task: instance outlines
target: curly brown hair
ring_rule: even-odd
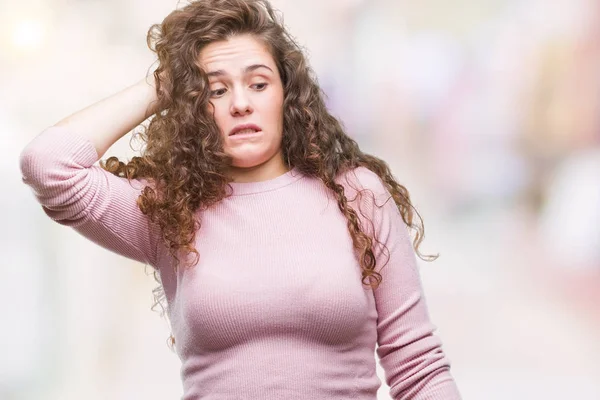
[[[413,244],[419,257],[426,261],[436,260],[437,256],[422,256],[418,249],[424,235],[423,221],[412,205],[408,191],[394,179],[385,161],[361,151],[357,143],[345,133],[342,124],[328,112],[314,73],[307,63],[301,48],[286,30],[279,16],[267,0],[199,0],[172,12],[159,24],[151,25],[147,35],[148,47],[158,55],[159,66],[154,72],[158,99],[157,110],[147,128],[139,134],[146,146],[141,157],[134,157],[126,164],[113,157],[100,165],[106,170],[127,179],[142,178],[153,184],[145,187],[138,200],[140,210],[160,226],[165,244],[176,261],[180,262],[176,253],[181,250],[195,254],[194,264],[198,262],[199,254],[194,245],[195,232],[202,226],[195,213],[227,197],[227,189],[230,178],[225,173],[231,160],[224,152],[222,135],[207,106],[211,96],[206,73],[199,64],[199,54],[207,44],[228,39],[236,35],[249,34],[266,45],[275,61],[284,87],[284,125],[281,145],[286,164],[309,176],[319,178],[336,196],[339,208],[348,220],[347,226],[361,265],[363,283],[375,289],[383,279],[375,269],[376,263],[372,244],[378,241],[362,231],[357,213],[350,205],[342,185],[335,181],[340,174],[360,166],[366,167],[379,176],[394,200],[406,225],[417,231]],[[162,301],[159,287],[155,293],[155,306]],[[414,211],[419,217],[419,223],[413,222]],[[155,271],[155,279],[160,283]]]

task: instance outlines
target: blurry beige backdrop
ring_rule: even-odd
[[[328,105],[363,149],[387,160],[399,181],[407,187],[425,223],[424,254],[441,253],[437,262],[420,264],[430,312],[452,364],[452,371],[465,400],[600,399],[600,4],[595,0],[418,0],[279,0],[272,3],[284,13],[284,21],[303,46],[328,98]],[[0,299],[3,306],[0,334],[0,398],[5,400],[138,399],[176,399],[182,394],[178,358],[167,346],[168,322],[150,309],[155,282],[143,266],[106,251],[47,218],[20,177],[18,153],[35,135],[69,114],[118,91],[142,78],[155,60],[145,41],[147,29],[178,6],[172,0],[31,0],[25,3],[0,0],[0,205],[4,211],[0,245]],[[105,154],[129,158],[136,154],[126,136]],[[378,398],[390,399],[379,363],[378,374],[383,383]]]

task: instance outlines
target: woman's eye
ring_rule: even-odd
[[[226,89],[222,88],[220,89],[218,89],[211,91],[211,95],[214,96],[219,96],[225,93],[221,91],[223,91]]]
[[[252,85],[256,87],[259,86],[261,87],[256,89],[260,91],[261,91],[265,89],[268,84],[266,83],[260,83],[258,84]]]
[[[219,97],[223,95],[224,94],[226,90],[225,88],[220,88],[222,89],[218,89],[211,91],[211,96],[214,97]],[[252,85],[256,90],[261,91],[265,89],[268,85],[267,83],[260,83]]]

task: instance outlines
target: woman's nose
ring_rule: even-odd
[[[233,92],[231,107],[231,114],[240,114],[244,115],[253,111],[250,100],[247,93],[241,89]]]

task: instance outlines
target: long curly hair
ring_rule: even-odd
[[[164,243],[175,260],[180,263],[177,253],[182,250],[195,255],[193,265],[198,261],[199,254],[194,245],[195,232],[202,226],[195,213],[225,198],[230,178],[225,173],[231,160],[224,152],[222,135],[208,107],[210,92],[206,73],[199,64],[199,53],[208,44],[242,34],[250,34],[267,46],[276,63],[284,88],[282,148],[285,162],[306,175],[320,179],[336,197],[339,208],[347,219],[347,225],[362,271],[362,283],[376,289],[383,278],[375,269],[376,263],[372,245],[378,240],[368,236],[361,228],[357,211],[353,209],[344,193],[344,187],[335,180],[340,174],[360,166],[366,167],[379,176],[395,202],[407,227],[417,230],[413,245],[419,257],[426,261],[436,260],[437,256],[423,256],[418,249],[424,235],[422,219],[411,203],[408,191],[394,179],[386,162],[374,156],[362,152],[356,142],[345,133],[342,123],[329,113],[325,105],[323,93],[312,70],[307,63],[301,48],[286,30],[280,17],[267,0],[201,0],[192,2],[170,13],[161,24],[152,24],[147,35],[148,47],[157,54],[159,63],[154,73],[157,95],[156,112],[146,128],[139,135],[146,145],[141,157],[134,157],[126,164],[111,156],[101,167],[116,175],[130,179],[143,178],[152,184],[145,187],[138,199],[140,210],[160,226]],[[155,290],[155,305],[160,304],[164,314],[164,292],[155,271],[154,276],[160,286]],[[419,222],[413,221],[414,213],[419,216]]]

